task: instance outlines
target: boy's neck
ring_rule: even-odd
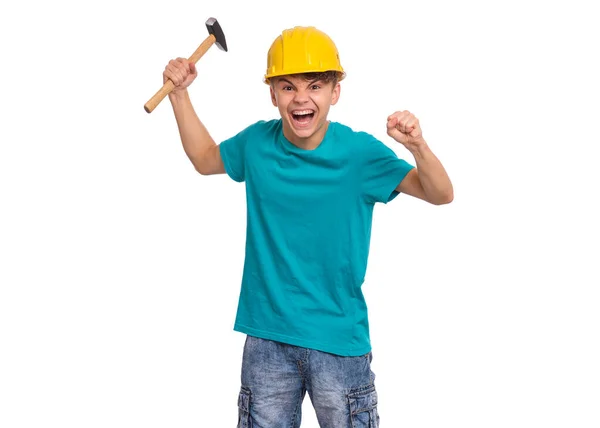
[[[284,123],[283,129],[283,133],[285,137],[288,141],[301,149],[306,150],[315,150],[322,142],[327,131],[330,122],[328,119],[317,132],[308,138],[305,139],[296,137],[294,133],[290,130],[286,128]]]

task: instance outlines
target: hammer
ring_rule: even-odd
[[[195,63],[207,52],[210,47],[214,44],[223,51],[228,51],[224,34],[218,22],[215,18],[209,18],[205,23],[208,29],[209,35],[189,58],[188,61]],[[147,113],[151,113],[162,100],[174,89],[174,83],[169,79],[144,106],[144,108]]]

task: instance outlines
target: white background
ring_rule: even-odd
[[[411,110],[420,120],[428,143],[447,168],[456,191],[451,205],[435,206],[401,195],[392,204],[376,206],[369,265],[364,290],[368,303],[381,424],[384,428],[600,427],[600,304],[597,146],[600,91],[598,57],[599,27],[590,2],[468,1],[369,2],[351,7],[348,2],[182,1],[58,2],[4,2],[0,9],[2,98],[0,124],[0,424],[1,428],[235,427],[244,335],[232,331],[242,271],[246,221],[244,187],[225,176],[200,177],[185,156],[168,99],[147,115],[142,106],[162,84],[162,71],[170,58],[190,55],[208,34],[204,22],[213,15],[222,25],[230,48],[226,54],[213,46],[198,63],[199,77],[189,89],[198,114],[219,142],[257,120],[278,117],[262,81],[268,47],[282,29],[298,25],[316,25],[335,40],[348,75],[330,118],[376,135],[410,162],[410,153],[385,135],[385,117],[396,110]],[[318,427],[308,395],[303,405],[303,428]]]

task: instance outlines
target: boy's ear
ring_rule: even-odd
[[[336,84],[333,89],[331,105],[335,105],[338,101],[341,93],[341,86],[339,82]]]
[[[277,107],[277,102],[274,91],[273,87],[271,84],[270,89],[271,100],[274,106]]]

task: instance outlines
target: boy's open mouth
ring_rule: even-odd
[[[294,122],[299,125],[305,125],[311,122],[311,121],[314,117],[315,113],[314,110],[308,109],[304,110],[299,110],[293,111],[291,115]]]

